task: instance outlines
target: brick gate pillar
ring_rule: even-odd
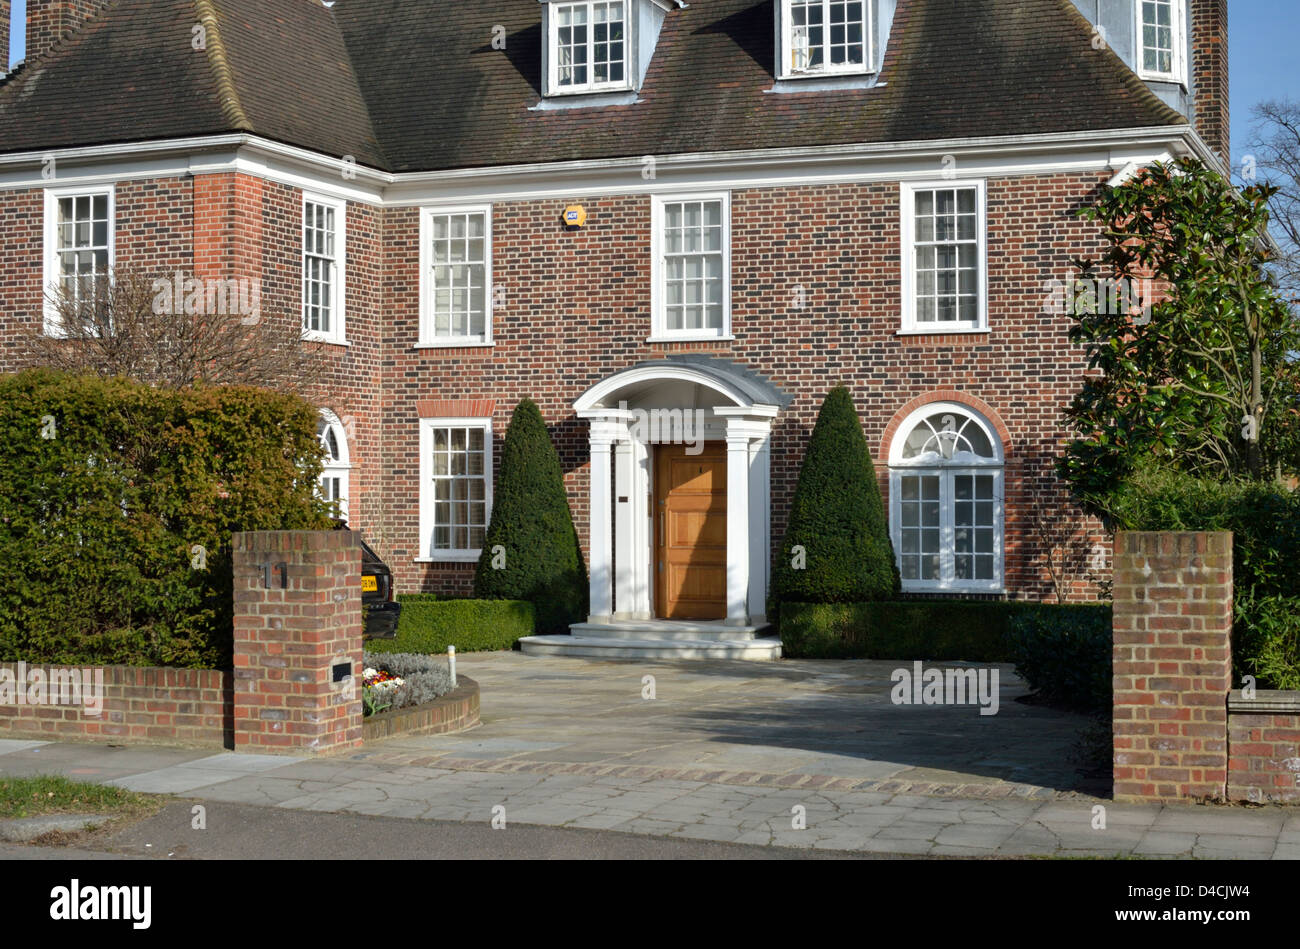
[[[360,597],[361,550],[356,536],[350,530],[246,532],[233,535],[234,609],[234,727],[236,751],[320,754],[353,748],[361,745],[362,715],[360,679],[362,655],[362,617]]]
[[[1200,798],[1224,799],[1227,775],[1227,697],[1231,687],[1232,573],[1232,534],[1227,532],[1118,533],[1114,553],[1113,688],[1113,790],[1116,801],[1184,801]]]

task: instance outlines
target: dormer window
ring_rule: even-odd
[[[550,80],[549,87],[553,94],[625,90],[630,88],[627,5],[623,0],[585,0],[585,2],[553,3],[550,12]]]
[[[1142,79],[1186,83],[1184,64],[1184,0],[1137,0],[1138,59],[1139,73]]]
[[[874,71],[873,57],[871,0],[779,0],[781,29],[780,78],[788,78],[868,73]]]

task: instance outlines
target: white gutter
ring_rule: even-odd
[[[89,146],[0,154],[0,167],[25,164],[40,165],[53,155],[58,161],[103,160],[107,158],[136,158],[231,148],[247,148],[322,166],[332,171],[355,170],[357,177],[384,184],[410,184],[495,175],[509,176],[542,173],[550,174],[640,167],[644,157],[631,157],[489,166],[476,168],[392,173],[246,133],[229,133],[221,135]],[[1189,125],[1117,130],[1090,131],[1014,136],[993,136],[892,143],[872,143],[792,148],[739,150],[654,156],[659,165],[688,168],[752,161],[774,164],[883,157],[938,155],[975,150],[1020,151],[1040,150],[1052,146],[1086,148],[1106,147],[1110,145],[1168,143],[1180,138],[1192,138],[1194,151],[1205,154],[1216,166],[1222,164]]]

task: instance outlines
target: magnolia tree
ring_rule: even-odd
[[[1298,468],[1300,381],[1294,355],[1300,351],[1300,324],[1267,271],[1274,245],[1268,240],[1270,186],[1260,185],[1239,189],[1197,161],[1187,159],[1142,170],[1124,185],[1105,189],[1098,202],[1081,213],[1102,223],[1109,249],[1100,266],[1103,277],[1129,286],[1152,278],[1165,296],[1140,310],[1102,306],[1076,308],[1071,338],[1085,345],[1092,371],[1067,412],[1076,434],[1060,463],[1060,471],[1086,505],[1112,492],[1134,469],[1153,463],[1205,477],[1262,479],[1293,474]]]
[[[259,281],[248,278],[237,280],[202,280],[181,274],[158,274],[132,269],[118,269],[110,276],[71,278],[49,292],[46,321],[27,334],[28,349],[37,363],[58,369],[110,377],[120,376],[156,386],[178,388],[193,384],[270,386],[300,392],[320,389],[324,367],[317,344],[303,342],[300,319],[286,312],[262,312]]]

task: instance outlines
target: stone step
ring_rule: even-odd
[[[770,637],[742,640],[695,639],[691,640],[658,640],[567,635],[537,635],[520,639],[521,649],[525,655],[575,657],[609,659],[720,659],[775,660],[781,657],[780,639]]]
[[[650,621],[623,621],[618,620],[607,623],[577,623],[570,626],[572,635],[588,638],[686,642],[707,641],[752,641],[768,626],[726,626],[720,622],[701,622],[660,620]]]

